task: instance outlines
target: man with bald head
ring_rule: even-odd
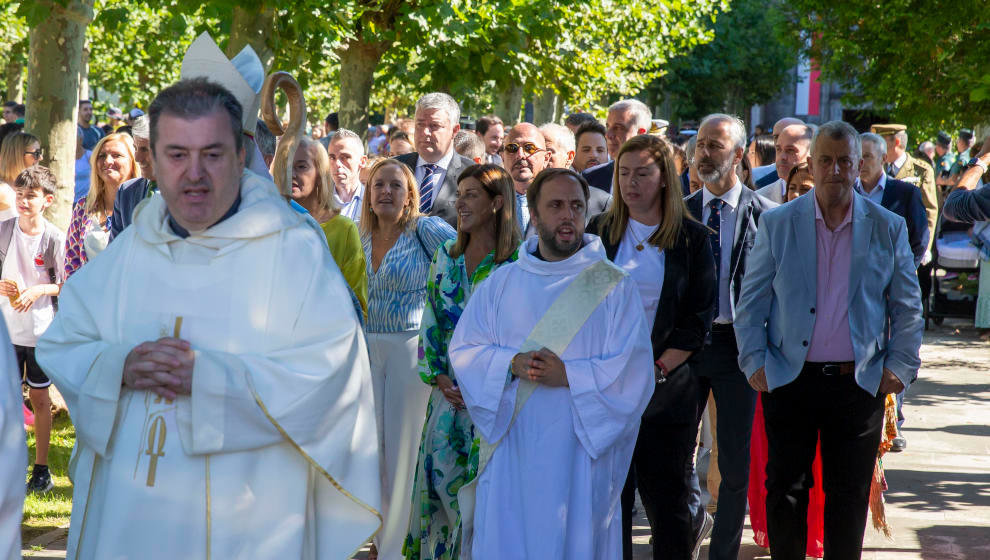
[[[753,170],[753,179],[758,189],[766,186],[782,178],[786,180],[786,177],[780,177],[774,164],[758,167]],[[779,136],[786,127],[793,125],[800,125],[805,123],[802,120],[794,117],[784,117],[776,122],[772,129],[772,134],[775,145]]]
[[[503,142],[501,155],[504,167],[512,179],[516,197],[516,215],[521,231],[526,238],[530,225],[530,215],[526,195],[527,190],[534,177],[541,171],[550,166],[551,153],[547,150],[544,134],[537,127],[529,123],[519,123],[510,129]]]
[[[607,192],[611,192],[614,169],[614,159],[622,144],[636,135],[648,133],[652,125],[652,114],[649,108],[642,102],[636,99],[627,99],[616,102],[609,107],[606,123],[606,145],[611,160],[605,164],[585,170],[583,174],[591,186],[597,187]]]
[[[775,159],[776,174],[779,179],[757,190],[758,194],[780,204],[786,202],[786,185],[788,176],[793,168],[801,163],[805,163],[808,158],[811,140],[815,131],[814,125],[802,124],[789,124],[776,136],[775,141],[776,154]]]

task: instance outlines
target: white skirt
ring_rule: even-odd
[[[411,506],[411,496],[419,447],[431,386],[423,383],[418,374],[418,330],[393,333],[367,333],[380,443],[382,450],[382,510],[384,524],[376,539],[380,560],[396,560],[402,558],[401,550],[408,529]]]

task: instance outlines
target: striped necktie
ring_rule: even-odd
[[[420,212],[425,214],[429,212],[433,205],[434,193],[435,188],[441,176],[441,169],[438,165],[432,164],[423,165],[425,173],[422,181],[420,185]]]
[[[719,304],[721,261],[720,229],[721,221],[721,209],[724,203],[723,200],[715,198],[709,202],[710,210],[710,214],[707,221],[707,225],[710,229],[710,242],[715,264],[715,276],[716,280],[715,301],[715,317],[719,317]]]

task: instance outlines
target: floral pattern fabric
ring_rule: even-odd
[[[96,228],[102,228],[109,233],[109,218],[106,224],[100,224],[97,215],[87,215],[85,208],[87,197],[83,195],[74,205],[65,243],[65,279],[69,278],[76,271],[88,260],[84,246],[84,240],[89,232]]]
[[[423,382],[435,386],[430,396],[419,453],[413,490],[409,529],[403,552],[407,560],[445,560],[458,558],[461,524],[457,495],[460,488],[475,477],[478,466],[479,441],[467,411],[453,408],[436,385],[437,375],[448,375],[456,384],[456,378],[449,365],[448,348],[454,329],[473,290],[499,266],[516,260],[516,253],[502,263],[494,263],[494,252],[486,256],[469,278],[466,271],[463,255],[453,259],[449,253],[456,241],[450,239],[437,251],[432,262],[427,283],[427,302],[422,318],[419,343],[419,373]]]

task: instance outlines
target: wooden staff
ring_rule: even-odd
[[[306,108],[301,87],[289,73],[278,71],[268,76],[263,84],[261,103],[261,112],[264,122],[275,136],[281,136],[278,142],[271,170],[274,181],[282,195],[287,197],[291,196],[292,170],[292,163],[296,149],[305,130],[306,118]],[[283,89],[287,97],[290,112],[288,125],[284,127],[276,111],[275,94],[277,88]]]

